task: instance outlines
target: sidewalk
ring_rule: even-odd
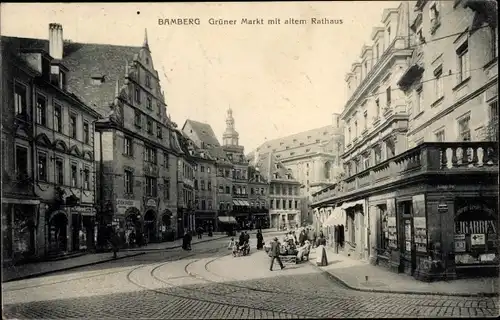
[[[317,267],[325,272],[351,289],[360,291],[413,294],[434,295],[461,296],[497,296],[499,283],[498,278],[457,279],[459,280],[431,282],[429,283],[416,280],[412,277],[405,274],[397,274],[378,266],[374,266],[364,261],[356,260],[341,254],[337,254],[330,248],[326,248],[329,265],[324,267]],[[311,251],[310,262],[316,265],[316,250]]]
[[[47,261],[35,263],[31,263],[17,266],[13,266],[2,269],[2,283],[15,281],[37,277],[60,271],[70,270],[81,267],[99,264],[114,260],[118,260],[145,254],[145,252],[140,252],[128,253],[118,252],[118,256],[117,259],[113,259],[111,251],[106,253],[88,254],[68,259],[53,261]]]
[[[143,252],[144,251],[167,250],[174,249],[182,247],[182,239],[178,239],[170,242],[156,243],[151,243],[146,246],[136,248],[132,248],[122,249],[119,251],[130,252],[139,251]],[[198,239],[196,234],[194,235],[191,243],[192,245],[205,242],[214,241],[220,239],[228,237],[226,234],[214,234],[211,238],[204,233],[202,239]]]

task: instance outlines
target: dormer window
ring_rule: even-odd
[[[277,179],[278,179],[278,173],[274,173],[274,178]]]
[[[105,82],[105,76],[92,76],[91,81],[92,85],[100,85]]]
[[[66,76],[65,72],[61,71],[59,73],[59,88],[63,90],[67,89],[66,88]]]
[[[146,75],[146,86],[149,88],[151,88],[151,79],[150,75]]]

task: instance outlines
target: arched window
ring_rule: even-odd
[[[328,161],[326,163],[325,161],[324,168],[324,175],[325,179],[330,179],[331,171],[331,163],[332,162]]]

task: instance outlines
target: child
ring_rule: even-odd
[[[232,237],[229,243],[227,249],[228,247],[228,250],[234,249],[233,248],[235,245],[234,237],[233,239]]]

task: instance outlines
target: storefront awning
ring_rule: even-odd
[[[365,200],[359,200],[357,201],[351,202],[347,202],[342,205],[341,208],[344,210],[355,206],[358,205],[364,206],[365,202]]]
[[[233,201],[232,199],[233,205],[240,206],[241,206],[241,205],[237,199],[233,199]]]
[[[231,216],[219,216],[218,218],[220,222],[225,223],[230,223],[237,224],[237,222],[235,218]]]
[[[36,199],[32,199],[14,198],[10,198],[2,197],[2,203],[20,204],[31,205],[36,205],[40,204],[40,200]]]
[[[240,200],[240,201],[242,204],[242,206],[250,206],[248,201],[244,200]]]
[[[325,226],[345,225],[346,224],[346,220],[345,211],[340,207],[336,207],[323,224]]]

